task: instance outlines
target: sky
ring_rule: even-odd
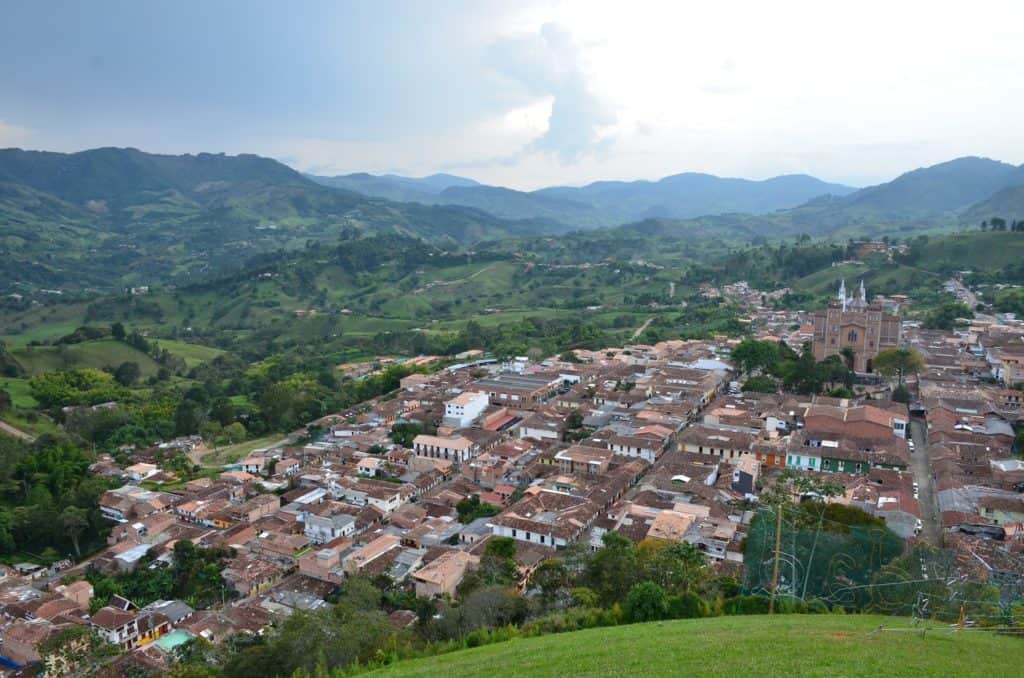
[[[797,172],[861,187],[886,181],[905,171],[966,155],[980,155],[1018,164],[1024,162],[1024,2],[892,2],[642,2],[327,1],[187,0],[56,2],[48,0],[0,0],[0,145],[67,152],[102,146],[129,146],[160,153],[210,152],[257,153],[278,159],[302,171],[330,175],[362,171],[420,176],[443,171],[517,189],[581,184],[600,179],[652,179],[689,170],[756,179]]]

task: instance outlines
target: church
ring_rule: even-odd
[[[848,297],[844,279],[841,283],[837,297],[827,307],[814,313],[813,318],[814,331],[813,352],[815,359],[819,361],[833,355],[840,355],[845,361],[849,360],[842,354],[843,348],[851,348],[854,356],[852,368],[859,373],[872,372],[872,360],[882,350],[897,348],[901,338],[901,324],[898,316],[883,311],[880,304],[867,302],[866,288],[861,280],[858,295]]]

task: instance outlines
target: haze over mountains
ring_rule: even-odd
[[[68,288],[103,287],[193,280],[242,266],[250,257],[280,250],[296,250],[362,233],[399,233],[458,250],[485,240],[564,233],[574,229],[620,226],[637,232],[711,238],[742,243],[756,236],[783,237],[801,233],[843,236],[842,229],[861,229],[861,233],[898,235],[918,228],[973,223],[996,216],[1024,219],[1024,168],[972,156],[909,172],[887,183],[858,190],[800,174],[755,181],[684,172],[658,181],[601,181],[581,187],[553,187],[527,192],[479,184],[471,179],[441,174],[420,179],[362,174],[310,178],[273,159],[244,154],[153,155],[134,149],[103,148],[71,154],[0,149],[0,290],[18,284]]]

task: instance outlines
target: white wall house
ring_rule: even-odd
[[[489,399],[487,393],[467,391],[446,402],[445,407],[445,417],[450,420],[457,428],[464,428],[470,426],[484,411],[488,405]]]
[[[343,536],[349,536],[355,533],[356,529],[355,519],[351,515],[343,514],[327,517],[311,514],[306,518],[304,532],[312,544],[323,544]]]

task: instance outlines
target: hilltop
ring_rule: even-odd
[[[753,616],[670,621],[595,629],[505,642],[392,665],[373,674],[393,676],[480,676],[497,670],[519,676],[602,675],[833,675],[854,676],[905,675],[1012,675],[1007,659],[1019,651],[1019,640],[974,630],[952,635],[945,626],[929,625],[929,633],[911,633],[911,620],[879,616],[788,615],[771,617]],[[881,626],[897,630],[871,633]]]

